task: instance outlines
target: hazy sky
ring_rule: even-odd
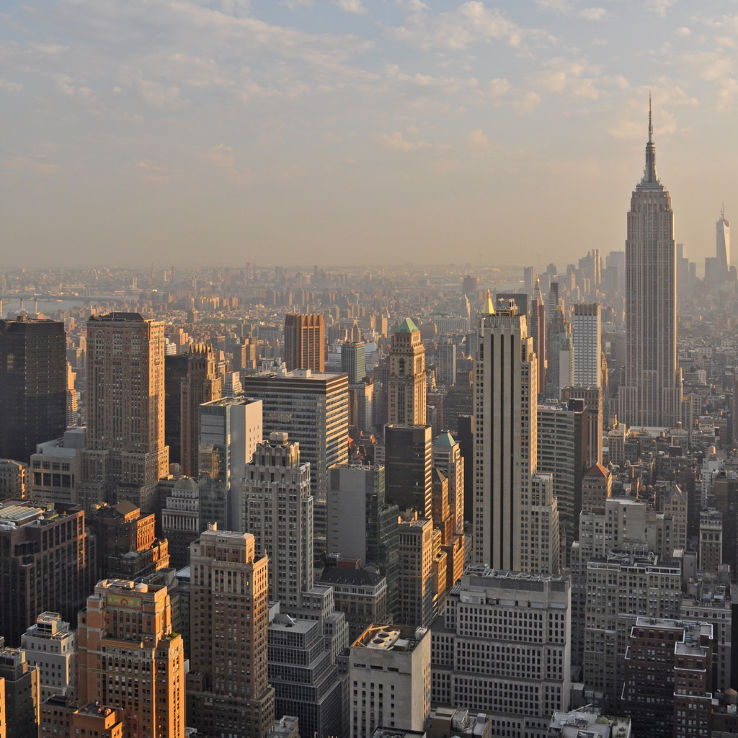
[[[435,263],[567,264],[594,246],[605,252],[623,247],[630,194],[643,169],[648,90],[653,92],[657,170],[672,195],[677,238],[699,264],[714,248],[714,223],[725,199],[728,217],[738,218],[738,0],[508,0],[504,2],[424,0],[5,0],[0,5],[0,211],[4,264],[101,264],[297,262],[384,264],[422,259]]]

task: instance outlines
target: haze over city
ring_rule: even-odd
[[[698,263],[711,252],[713,223],[726,200],[728,217],[737,201],[734,175],[738,162],[734,125],[738,96],[735,42],[738,14],[735,2],[656,0],[601,3],[558,0],[492,3],[407,0],[225,0],[160,2],[99,0],[10,2],[0,12],[0,102],[4,114],[0,149],[0,201],[8,263],[44,262],[50,265],[183,263],[374,263],[421,258],[427,263],[519,264],[570,261],[594,245],[604,252],[623,247],[628,197],[641,172],[648,92],[652,93],[660,173],[668,182],[676,211],[675,236]]]

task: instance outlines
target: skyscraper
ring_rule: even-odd
[[[388,424],[407,425],[426,425],[426,391],[425,348],[422,343],[420,331],[410,318],[406,318],[392,337],[389,358],[389,371],[387,392],[388,398]]]
[[[287,314],[285,318],[284,331],[284,358],[288,371],[296,369],[309,369],[316,372],[325,372],[325,328],[323,315],[315,314]]]
[[[532,302],[531,300],[530,314],[531,320],[530,333],[533,339],[533,348],[538,360],[538,387],[537,392],[542,395],[545,391],[546,381],[546,320],[545,303],[542,295],[540,283],[540,277],[537,277]]]
[[[634,190],[627,219],[626,264],[626,356],[625,381],[619,390],[619,416],[627,425],[674,426],[681,418],[682,385],[681,370],[677,368],[676,280],[676,254],[674,236],[674,220],[670,196],[656,175],[655,148],[652,138],[651,112],[649,107],[649,137],[646,146],[646,163],[643,177]]]
[[[94,703],[124,710],[127,734],[155,738],[185,738],[185,680],[182,636],[172,631],[170,598],[166,587],[124,580],[101,580],[87,599],[87,608],[80,613],[77,637],[77,698],[80,705]]]
[[[726,271],[730,269],[731,265],[730,240],[730,225],[728,221],[725,217],[724,207],[721,211],[721,216],[716,225],[716,258],[724,267]]]
[[[239,738],[265,738],[274,718],[274,691],[268,682],[268,556],[256,554],[254,535],[218,530],[212,527],[191,545],[191,586],[190,599],[191,669],[188,679],[188,721],[205,735],[229,735]]]
[[[166,357],[166,404],[165,408],[166,436],[170,451],[170,463],[180,463],[182,474],[197,478],[199,469],[199,441],[200,405],[221,398],[221,378],[217,376],[215,359],[212,349],[205,345],[194,345],[187,353]]]
[[[397,504],[401,511],[410,508],[416,510],[421,518],[432,518],[432,433],[430,425],[388,425],[385,429],[385,444],[386,491],[387,501],[391,504]]]
[[[34,319],[22,314],[15,320],[0,320],[0,457],[27,462],[36,449],[36,445],[63,435],[66,424],[66,348],[64,326],[62,322]]]
[[[601,354],[601,314],[600,305],[596,303],[574,305],[572,325],[572,335],[574,347],[574,385],[588,387],[600,387],[602,383],[600,370]]]
[[[474,479],[475,491],[474,516],[474,559],[495,569],[526,570],[530,567],[530,510],[531,478],[536,469],[537,407],[537,362],[527,330],[526,320],[512,303],[500,303],[496,312],[488,293],[486,313],[480,316],[479,353],[475,365],[475,438]]]
[[[164,435],[165,370],[164,365],[164,325],[161,321],[146,320],[136,313],[113,312],[109,314],[90,317],[87,323],[87,371],[88,409],[86,449],[83,453],[83,489],[82,498],[87,509],[99,501],[117,502],[126,499],[146,513],[153,512],[154,492],[158,480],[168,474],[169,457]]]
[[[280,602],[282,612],[291,613],[302,606],[302,592],[310,590],[314,582],[313,555],[313,498],[310,492],[310,464],[300,462],[299,443],[290,443],[285,432],[272,432],[268,440],[257,445],[252,462],[246,467],[241,506],[241,529],[254,535],[257,550],[266,553],[270,560],[269,575],[270,599]]]
[[[56,504],[53,508],[9,501],[0,504],[0,591],[8,595],[0,597],[0,631],[9,645],[17,645],[27,627],[33,623],[39,613],[49,610],[58,612],[68,621],[75,622],[77,615],[95,581],[94,557],[90,549],[95,540],[85,529],[85,516],[80,508]]]
[[[350,385],[354,385],[362,381],[366,375],[366,369],[365,346],[364,342],[347,342],[343,344],[341,351],[341,370],[348,375],[348,380]]]

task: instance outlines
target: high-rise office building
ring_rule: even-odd
[[[37,738],[40,715],[40,680],[38,667],[30,665],[23,650],[12,648],[0,648],[0,681],[4,686],[4,714],[8,738]]]
[[[601,309],[598,303],[582,304],[574,304],[572,323],[572,336],[574,348],[574,385],[589,387],[601,387],[601,374],[600,370],[601,356]]]
[[[82,452],[85,446],[86,428],[67,428],[62,437],[38,444],[35,453],[31,455],[28,485],[28,498],[38,504],[51,504],[74,505],[79,504],[78,494],[82,479]]]
[[[94,593],[87,598],[87,607],[80,612],[77,636],[77,699],[80,705],[96,704],[122,709],[128,734],[156,738],[185,738],[185,681],[182,636],[172,631],[170,598],[166,587],[124,580],[102,580],[95,586]]]
[[[437,360],[437,383],[446,387],[450,387],[454,385],[456,380],[456,369],[457,363],[456,358],[456,346],[451,338],[443,338],[439,344],[436,352]]]
[[[200,405],[220,398],[222,393],[221,379],[217,374],[215,357],[211,347],[204,345],[193,345],[187,353],[167,356],[165,362],[165,426],[166,440],[170,450],[170,463],[179,463],[182,474],[197,478],[199,470],[199,441]]]
[[[365,346],[364,342],[345,342],[341,349],[341,369],[343,373],[347,374],[350,386],[360,383],[366,376],[366,369]]]
[[[29,483],[28,466],[24,463],[8,459],[0,459],[0,499],[11,499],[21,500],[27,497]]]
[[[589,467],[602,462],[604,420],[603,401],[604,393],[601,387],[574,386],[561,388],[561,401],[568,403],[573,399],[584,400],[584,416],[587,440],[586,445],[586,466]]]
[[[711,736],[712,686],[713,626],[709,623],[645,617],[638,617],[630,632],[625,657],[625,671],[622,692],[623,707],[631,716],[634,735],[647,735],[656,738],[699,738]]]
[[[387,425],[385,429],[385,448],[386,494],[388,503],[398,505],[400,510],[412,509],[417,511],[421,518],[431,518],[432,476],[432,430],[430,426],[418,425]]]
[[[143,516],[140,510],[126,500],[115,505],[99,504],[88,514],[89,527],[95,533],[99,576],[104,578],[137,580],[142,577],[168,567],[170,562],[167,539],[155,537],[155,514]]]
[[[567,578],[535,575],[492,570],[482,565],[474,565],[465,572],[460,584],[449,593],[444,614],[435,621],[432,630],[432,703],[438,705],[463,705],[475,712],[483,712],[491,717],[492,734],[520,738],[545,735],[554,710],[568,710],[571,684],[570,663],[570,588]]]
[[[66,345],[64,323],[55,321],[35,319],[22,315],[15,320],[0,320],[0,457],[27,462],[38,444],[61,436],[66,426]]]
[[[432,460],[434,468],[440,469],[448,479],[448,487],[449,501],[454,518],[454,534],[463,535],[464,529],[464,488],[465,484],[464,469],[464,462],[462,458],[460,445],[448,431],[440,433],[433,441],[432,450]]]
[[[274,720],[274,691],[268,682],[268,626],[269,558],[263,554],[256,554],[254,535],[220,530],[210,527],[191,547],[190,631],[191,637],[190,672],[188,676],[188,722],[206,735],[230,735],[239,738],[265,738]]]
[[[201,503],[198,484],[191,478],[184,477],[177,480],[174,484],[170,495],[166,497],[165,504],[161,512],[161,525],[163,537],[167,539],[169,546],[170,565],[178,570],[189,565],[189,545],[198,538],[208,522],[218,522],[210,520],[203,521],[201,514]]]
[[[117,312],[99,316],[92,315],[87,322],[87,447],[83,453],[83,503],[87,510],[100,501],[114,502],[127,500],[146,513],[153,512],[155,487],[159,479],[167,475],[169,459],[164,434],[165,371],[164,366],[164,325],[161,321],[145,320],[138,314]]]
[[[247,465],[243,485],[241,515],[241,529],[254,536],[256,549],[269,557],[269,599],[280,602],[282,612],[291,613],[302,606],[302,593],[311,589],[314,583],[313,554],[313,500],[310,490],[310,465],[300,462],[299,444],[290,442],[285,432],[272,432],[268,440],[257,445],[251,464]]]
[[[581,481],[587,466],[587,439],[583,400],[572,400],[568,403],[539,405],[537,411],[537,471],[552,475],[554,492],[557,501],[561,539],[562,563],[568,562],[570,544],[577,538],[579,514],[581,507]]]
[[[387,598],[387,611],[394,612],[398,596],[399,536],[398,522],[399,507],[386,501],[385,482],[385,468],[380,465],[371,466],[343,465],[331,469],[327,505],[327,551],[332,554],[336,553],[345,559],[359,560],[360,566],[375,565],[386,578]]]
[[[538,362],[537,370],[538,380],[538,385],[537,390],[538,394],[544,394],[546,385],[546,312],[544,299],[542,295],[540,283],[540,277],[536,277],[536,283],[530,310],[530,316],[531,322],[530,329],[530,333],[533,339],[533,349],[536,355]]]
[[[426,627],[430,625],[434,615],[434,596],[436,592],[433,579],[434,547],[434,534],[433,521],[429,519],[421,519],[415,514],[400,521],[399,535],[398,597],[395,621],[401,624]],[[443,586],[445,587],[445,576]]]
[[[655,148],[652,138],[651,112],[649,108],[649,136],[646,148],[646,162],[644,176],[633,192],[627,222],[626,261],[626,363],[624,384],[619,388],[618,417],[628,425],[675,426],[681,419],[682,388],[681,371],[677,365],[676,278],[674,220],[670,196],[657,176],[655,164]]]
[[[276,431],[288,433],[290,441],[299,443],[301,460],[310,464],[311,476],[311,491],[316,501],[324,503],[328,486],[328,471],[332,466],[348,463],[348,381],[345,374],[315,373],[311,371],[295,371],[284,374],[266,373],[247,376],[243,379],[244,392],[249,396],[261,400],[263,408],[263,432],[265,436]]]
[[[321,372],[325,372],[325,327],[323,315],[311,314],[287,314],[285,318],[284,331],[284,358],[288,371],[299,369]]]
[[[76,632],[70,629],[70,624],[64,621],[59,613],[44,612],[37,617],[35,623],[28,628],[21,638],[21,649],[25,652],[26,660],[31,667],[38,667],[39,672],[41,702],[54,695],[65,697],[71,693],[75,686]]]
[[[231,529],[239,529],[242,501],[242,484],[245,474],[246,465],[250,463],[257,445],[263,440],[263,407],[261,401],[245,397],[224,397],[201,405],[199,409],[200,415],[200,437],[199,441],[200,463],[200,475],[209,478],[211,491],[226,499],[228,503],[227,521]],[[202,524],[220,519],[220,515],[215,516],[203,509],[204,516]]]
[[[424,628],[410,628],[393,625],[372,625],[352,644],[349,656],[349,676],[348,689],[350,704],[350,738],[372,738],[376,728],[400,729],[404,731],[421,731],[412,735],[421,735],[431,704],[431,632]]]
[[[326,647],[326,643],[320,621],[313,619],[298,619],[279,612],[270,623],[268,633],[269,681],[274,689],[276,714],[297,716],[301,734],[315,738],[329,738],[346,734],[342,731],[344,677],[332,661],[330,649]]]
[[[389,358],[389,374],[387,384],[388,414],[386,423],[398,425],[426,425],[426,389],[425,348],[422,343],[420,331],[410,318],[406,318],[392,336]]]
[[[35,622],[37,615],[45,611],[59,612],[66,621],[76,622],[77,615],[95,581],[94,539],[85,529],[85,516],[80,508],[56,505],[54,509],[9,501],[0,504],[0,591],[13,594],[0,598],[0,630],[9,645],[17,646],[28,626]]]
[[[536,470],[537,448],[537,360],[532,347],[532,338],[528,337],[525,317],[518,314],[515,304],[499,303],[497,311],[488,299],[487,313],[480,316],[479,341],[479,356],[475,363],[475,454],[474,483],[475,487],[474,520],[474,560],[497,569],[528,570],[531,564],[531,530],[530,511],[531,477]]]

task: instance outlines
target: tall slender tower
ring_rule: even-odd
[[[730,269],[731,265],[730,242],[730,225],[725,216],[724,206],[721,210],[721,216],[716,225],[716,258],[726,272]]]
[[[485,312],[480,318],[478,358],[475,363],[474,544],[474,560],[497,569],[530,570],[531,484],[537,461],[537,359],[533,350],[533,339],[527,335],[526,318],[518,314],[516,304],[500,302],[496,311],[488,295]]]
[[[649,99],[649,125],[644,176],[632,194],[631,207],[627,217],[626,268],[626,357],[625,384],[619,388],[619,415],[627,425],[674,426],[680,420],[682,393],[681,371],[677,368],[676,281],[676,251],[674,237],[674,220],[669,193],[657,177]]]
[[[407,317],[400,326],[397,332],[393,334],[389,358],[388,399],[388,424],[403,425],[426,425],[426,389],[425,348],[422,343],[420,332],[414,322]]]
[[[539,394],[544,394],[546,384],[546,316],[544,299],[542,295],[540,283],[540,277],[536,277],[536,281],[534,294],[531,303],[530,313],[531,317],[531,334],[533,338],[533,348],[536,354],[538,362],[538,386],[537,390]]]

